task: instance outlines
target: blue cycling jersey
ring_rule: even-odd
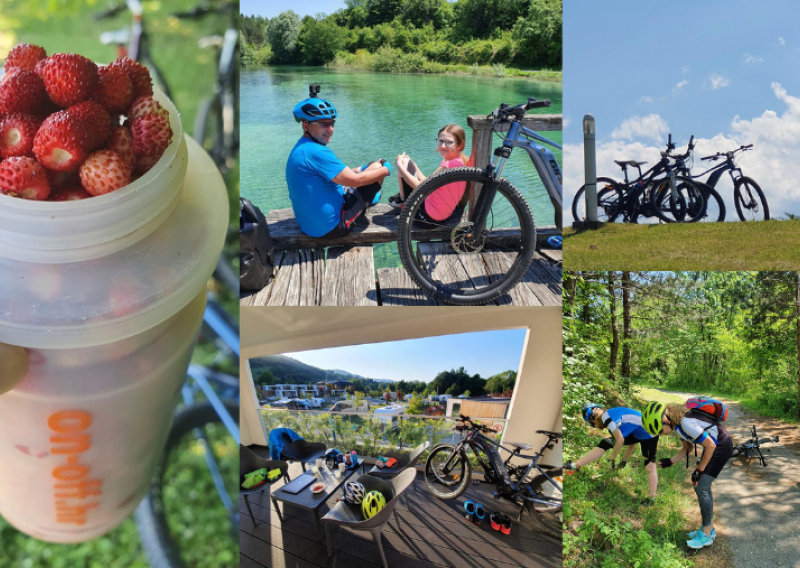
[[[615,430],[619,429],[624,439],[632,434],[636,440],[647,440],[653,437],[643,429],[641,419],[641,413],[633,409],[622,407],[608,409],[602,416],[602,420],[609,432],[613,434]]]
[[[309,236],[318,237],[325,235],[337,226],[341,218],[344,190],[342,186],[331,181],[347,167],[330,149],[306,137],[302,137],[291,151],[286,167],[286,178],[293,210],[297,221],[302,231]]]

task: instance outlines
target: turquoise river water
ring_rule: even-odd
[[[454,122],[465,128],[467,136],[466,154],[470,154],[471,132],[466,123],[466,116],[488,114],[501,103],[520,104],[530,97],[552,100],[552,107],[530,111],[560,114],[562,110],[562,83],[535,81],[529,79],[455,75],[392,74],[309,67],[269,67],[242,70],[240,79],[241,115],[241,195],[248,198],[266,214],[271,210],[291,207],[285,177],[285,166],[291,149],[303,133],[291,114],[296,103],[308,96],[308,85],[315,82],[321,85],[320,97],[330,100],[339,112],[336,127],[329,146],[347,166],[356,167],[380,158],[393,159],[401,152],[406,151],[427,175],[434,171],[441,159],[435,149],[437,131],[447,123]],[[525,151],[516,150],[502,173],[528,198],[537,224],[548,225],[553,223],[553,208]],[[395,244],[375,245],[375,267],[400,266]],[[398,191],[394,169],[393,176],[384,182],[383,201]],[[560,132],[541,132],[547,138],[561,145],[562,136]],[[561,151],[551,147],[560,165],[562,161]]]

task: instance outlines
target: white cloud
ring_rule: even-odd
[[[632,140],[635,138],[642,138],[659,142],[663,140],[663,135],[669,132],[668,124],[658,114],[651,114],[645,117],[633,116],[625,120],[620,126],[612,132],[611,137],[614,139],[623,139]]]
[[[567,116],[562,118],[562,128],[566,128],[570,125],[571,121],[571,118]]]
[[[689,83],[688,80],[683,80],[676,84],[672,91],[673,95],[676,95],[680,93],[681,89]]]
[[[730,80],[716,73],[712,73],[709,79],[711,85],[711,89],[714,90],[721,88],[726,87],[730,85]]]
[[[650,103],[652,103],[654,99],[652,97],[648,96],[642,96],[639,102]]]
[[[772,89],[776,98],[773,102],[780,110],[766,110],[759,116],[747,120],[735,115],[731,122],[729,132],[719,133],[713,137],[697,139],[694,174],[699,174],[708,169],[707,162],[700,162],[701,157],[721,151],[732,150],[746,144],[753,144],[753,151],[737,154],[737,162],[744,174],[756,180],[764,191],[773,217],[785,216],[786,211],[800,216],[800,162],[797,158],[800,153],[800,97],[791,96],[779,83],[772,83]],[[645,168],[650,167],[660,158],[661,144],[656,147],[639,141],[627,141],[612,135],[612,140],[597,143],[597,175],[621,179],[621,170],[612,160],[636,160],[649,162]],[[567,222],[571,223],[571,205],[575,192],[584,184],[583,144],[566,144],[564,148],[564,198]],[[737,221],[732,195],[732,183],[725,173],[717,187],[728,208],[726,220]],[[651,115],[666,124],[664,120],[656,115]]]
[[[780,46],[784,46],[786,44],[785,40],[781,37],[779,35],[778,40]]]
[[[764,60],[760,57],[754,56],[748,53],[744,53],[743,58],[744,62],[749,64],[752,63],[762,63]]]

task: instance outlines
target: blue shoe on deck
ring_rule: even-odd
[[[697,537],[701,534],[702,534],[702,527],[699,529],[688,533],[688,538],[691,540]],[[716,536],[715,529],[712,529],[712,531],[710,536],[713,540]]]
[[[706,546],[711,546],[714,541],[714,536],[706,536],[701,530],[701,534],[697,536],[691,540],[687,541],[687,546],[694,549],[700,549]]]

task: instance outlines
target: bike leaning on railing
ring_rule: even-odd
[[[536,431],[547,436],[547,440],[538,452],[532,455],[525,455],[520,451],[533,449],[530,445],[509,442],[510,449],[487,437],[483,433],[496,434],[494,430],[473,422],[469,417],[461,415],[455,429],[463,434],[463,438],[457,445],[439,444],[431,450],[425,465],[425,480],[430,491],[438,498],[444,500],[454,499],[466,491],[472,481],[472,466],[467,452],[470,448],[478,464],[483,470],[485,482],[495,484],[497,489],[493,494],[495,499],[504,498],[520,506],[520,516],[525,508],[536,515],[543,527],[552,534],[560,535],[562,530],[562,512],[563,474],[561,468],[538,463],[546,450],[553,448],[563,436],[558,432]],[[516,465],[510,462],[514,458],[531,460],[527,465]],[[509,457],[504,462],[500,457],[499,448],[509,453]]]
[[[550,106],[550,100],[538,101],[532,98],[526,103],[515,106],[503,104],[492,112],[493,130],[500,124],[510,125],[501,145],[494,152],[494,160],[483,169],[469,167],[449,169],[426,178],[406,200],[398,223],[398,250],[402,262],[412,279],[429,295],[445,303],[461,305],[473,305],[487,303],[509,291],[521,280],[531,264],[535,252],[536,234],[533,216],[525,199],[507,179],[500,177],[513,148],[522,148],[527,151],[554,206],[556,224],[560,229],[562,216],[562,174],[553,153],[536,141],[561,149],[560,145],[523,126],[521,122],[528,109]],[[447,185],[464,183],[467,188],[459,203],[449,203],[460,218],[453,228],[453,217],[444,221],[427,221],[421,226],[417,220],[426,199]],[[420,228],[448,228],[449,237],[438,241],[425,240],[416,230]],[[489,250],[505,253],[495,266],[483,267],[477,254]],[[454,193],[440,192],[435,195],[438,200],[455,199]]]

